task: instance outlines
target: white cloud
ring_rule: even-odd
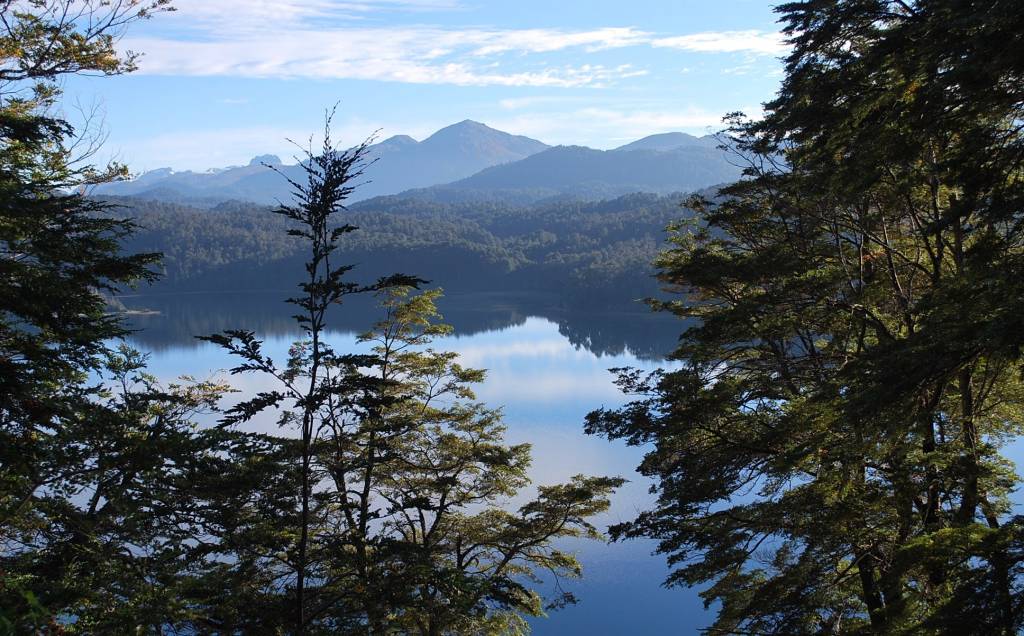
[[[456,0],[265,0],[176,0],[176,11],[169,16],[162,16],[160,21],[167,21],[173,26],[197,30],[215,31],[220,34],[271,30],[328,20],[358,20],[383,11],[417,12],[453,9],[460,7]]]
[[[658,48],[671,48],[694,52],[711,53],[745,53],[770,56],[782,56],[789,50],[781,33],[753,30],[740,31],[706,32],[672,37],[660,38],[651,41],[651,45]]]
[[[617,33],[552,34],[548,41],[534,33],[522,38],[515,32],[470,30],[456,31],[426,27],[328,30],[292,30],[283,32],[274,37],[239,35],[231,39],[213,40],[176,39],[151,37],[130,39],[124,42],[125,48],[147,52],[140,64],[140,73],[162,75],[316,78],[323,79],[360,79],[422,84],[571,87],[605,84],[646,73],[627,64],[611,67],[598,64],[567,65],[526,70],[502,70],[500,64],[481,65],[479,61],[485,49],[508,51],[543,52],[585,43],[589,46],[602,42],[609,46],[620,41]]]
[[[748,75],[755,72],[758,68],[753,64],[742,64],[742,65],[731,67],[721,69],[720,73],[724,75],[732,75],[739,76]]]
[[[752,55],[777,54],[784,50],[779,34],[756,31],[709,32],[665,38],[630,26],[574,30],[547,28],[511,29],[482,28],[448,28],[425,25],[395,26],[367,26],[377,23],[365,19],[384,11],[422,11],[460,8],[456,0],[179,0],[179,10],[140,37],[128,38],[122,44],[127,49],[146,52],[139,66],[143,74],[194,76],[220,76],[371,80],[420,84],[445,84],[467,86],[599,87],[648,73],[629,64],[552,63],[543,56],[562,51],[590,53],[611,49],[646,46],[701,52],[742,52]]]
[[[550,52],[575,47],[581,47],[590,52],[614,48],[641,45],[649,40],[649,34],[630,27],[623,28],[604,28],[588,31],[570,32],[548,29],[532,29],[505,31],[478,32],[478,37],[491,41],[474,50],[473,54],[481,56],[507,52],[532,53]]]
[[[695,107],[687,107],[671,110],[635,108],[588,107],[588,108],[530,113],[491,120],[490,125],[505,131],[541,139],[550,144],[576,144],[585,139],[606,140],[606,144],[597,144],[597,147],[612,147],[651,134],[673,131],[681,131],[696,134],[706,134],[720,130],[722,126],[722,112]]]

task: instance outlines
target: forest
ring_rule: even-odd
[[[1021,478],[1011,456],[1024,431],[1024,14],[1004,0],[800,0],[775,8],[787,47],[780,87],[758,116],[728,113],[722,138],[744,168],[743,177],[712,191],[673,196],[637,194],[601,202],[436,202],[388,197],[347,205],[368,166],[368,145],[340,145],[330,107],[291,187],[293,198],[271,208],[229,202],[209,209],[90,195],[91,188],[129,175],[120,164],[96,165],[92,137],[72,125],[61,100],[69,77],[99,81],[137,71],[140,55],[117,47],[127,31],[170,12],[173,0],[35,0],[0,2],[0,609],[0,634],[264,634],[443,635],[527,634],[536,621],[583,600],[557,582],[587,576],[572,545],[646,540],[667,564],[665,587],[698,589],[708,619],[705,633],[738,635],[1019,634],[1024,630],[1024,516],[1019,515]],[[627,481],[619,475],[582,474],[557,482],[531,482],[532,447],[511,441],[502,408],[476,398],[486,374],[440,346],[452,332],[438,312],[439,288],[557,291],[577,306],[648,295],[651,309],[678,319],[677,347],[655,371],[615,368],[624,406],[594,404],[579,428],[640,454],[636,472],[650,484],[651,503],[609,526],[598,521]],[[230,325],[201,339],[235,361],[226,376],[161,379],[129,341],[129,328],[110,298],[150,284],[168,289],[260,287],[283,291],[297,338],[283,357],[270,354],[263,334]],[[332,315],[358,297],[378,307],[352,346],[332,337]]]
[[[350,260],[359,264],[361,274],[373,278],[395,270],[410,271],[451,291],[485,290],[558,292],[569,306],[627,304],[659,293],[652,263],[662,243],[665,226],[687,215],[679,206],[685,195],[663,196],[640,193],[602,202],[567,202],[525,207],[493,202],[448,204],[384,197],[354,205],[343,221],[360,229],[342,238],[339,245]],[[301,241],[286,233],[287,223],[269,212],[270,208],[239,202],[225,202],[207,210],[151,200],[106,198],[114,218],[130,218],[138,227],[124,243],[127,251],[163,253],[159,281],[152,286],[153,291],[196,291],[289,289],[302,271]]]

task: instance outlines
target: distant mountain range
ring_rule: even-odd
[[[369,157],[376,160],[365,172],[366,182],[357,189],[356,201],[386,195],[443,202],[495,200],[526,205],[547,199],[601,200],[633,192],[665,193],[695,190],[734,180],[741,174],[711,136],[698,137],[676,132],[649,136],[613,150],[603,151],[577,146],[550,147],[540,141],[499,131],[477,122],[468,120],[443,128],[421,142],[404,135],[391,137],[371,146]],[[144,173],[133,180],[98,186],[96,194],[130,196],[169,202],[212,205],[229,199],[267,204],[290,199],[287,181],[265,166],[270,165],[292,178],[302,177],[301,165],[285,165],[273,154],[254,158],[248,165],[198,172],[178,172],[165,168]]]
[[[490,167],[462,180],[403,193],[398,196],[442,202],[457,202],[479,200],[496,200],[524,205],[528,205],[546,200],[573,199],[588,201],[608,199],[636,192],[663,194],[694,191],[735,180],[740,176],[740,169],[728,161],[726,155],[711,138],[671,137],[685,142],[683,146],[668,147],[665,140],[645,138],[614,150],[604,151],[578,146],[560,146],[551,148],[515,162]]]

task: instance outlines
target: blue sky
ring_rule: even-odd
[[[196,170],[244,163],[261,153],[293,154],[285,138],[304,139],[320,128],[325,108],[340,102],[335,128],[343,143],[354,142],[379,129],[382,135],[409,134],[420,140],[440,127],[468,118],[549,143],[611,148],[654,132],[679,131],[702,134],[719,129],[722,115],[736,109],[755,115],[778,88],[784,49],[769,1],[756,0],[176,0],[178,10],[132,27],[119,46],[144,53],[138,73],[116,78],[75,78],[67,83],[67,110],[100,108],[108,135],[102,158],[111,155],[138,171],[164,167]]]

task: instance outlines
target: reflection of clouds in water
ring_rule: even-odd
[[[587,404],[588,410],[607,402],[622,403],[622,397],[613,383],[609,368],[620,366],[654,367],[650,362],[640,360],[631,354],[598,357],[585,349],[574,346],[559,332],[558,325],[542,318],[533,317],[513,328],[479,334],[466,338],[453,337],[438,341],[435,348],[455,351],[464,365],[488,370],[487,379],[476,391],[480,399],[493,406],[503,405],[510,408],[529,402]]]
[[[584,415],[595,407],[619,405],[625,400],[614,385],[609,368],[619,366],[655,367],[648,361],[642,361],[629,354],[600,357],[572,345],[559,333],[557,324],[541,318],[531,318],[512,328],[438,339],[433,348],[458,352],[462,364],[489,370],[485,382],[474,388],[479,400],[492,407],[504,409],[509,443],[529,442],[533,447],[532,479],[538,484],[562,483],[575,474],[610,475],[622,476],[631,480],[615,497],[612,511],[600,520],[602,525],[630,518],[651,497],[647,492],[647,482],[634,472],[643,451],[583,434]],[[278,388],[275,380],[264,374],[229,375],[226,370],[239,362],[214,345],[204,344],[196,348],[171,349],[152,355],[151,368],[164,382],[184,374],[226,381],[235,390],[224,397],[221,408],[226,408],[257,393]],[[286,433],[277,425],[278,413],[263,412],[243,427],[248,431],[277,434]],[[264,352],[283,365],[292,337],[266,338]],[[353,334],[333,334],[331,341],[338,350],[367,349],[367,344],[355,348]]]
[[[560,334],[557,325],[543,318],[532,317],[517,325],[497,330],[481,332],[468,336],[454,336],[438,339],[434,342],[434,349],[455,352],[459,354],[460,363],[466,366],[489,369],[496,365],[504,365],[519,359],[527,360],[540,358],[557,359],[575,358],[581,359],[593,356],[585,351],[579,351]]]
[[[651,502],[648,481],[635,472],[644,450],[583,434],[584,415],[603,406],[614,408],[626,400],[614,385],[609,368],[624,366],[652,369],[659,365],[628,354],[597,356],[570,343],[555,323],[537,317],[510,328],[438,339],[433,346],[435,350],[457,352],[463,365],[489,370],[485,382],[474,388],[480,401],[504,411],[508,443],[531,443],[533,460],[530,475],[536,485],[561,484],[577,474],[620,476],[631,481],[613,495],[611,510],[594,520],[599,529],[631,519]],[[704,623],[699,601],[692,592],[659,588],[666,573],[663,556],[649,556],[654,546],[649,542],[606,543],[579,540],[562,542],[562,547],[578,554],[586,571],[582,582],[565,582],[566,588],[578,591],[583,601],[580,606],[552,614],[552,618],[533,622],[535,635],[622,633],[668,634],[692,633],[679,627]],[[277,388],[276,381],[264,374],[229,375],[224,371],[238,362],[211,344],[197,347],[166,349],[151,356],[151,371],[165,382],[187,373],[199,378],[223,378],[237,391],[224,397],[224,408],[257,393]],[[281,434],[275,413],[263,413],[245,426],[245,430]],[[264,350],[282,365],[293,337],[267,338]],[[340,351],[354,351],[353,334],[334,332],[329,340]],[[531,487],[507,505],[521,504],[536,493]],[[627,619],[621,609],[624,602],[636,610]]]
[[[632,472],[641,453],[582,434],[584,415],[595,407],[620,405],[625,399],[615,386],[609,368],[620,366],[635,366],[649,369],[657,366],[628,354],[599,357],[583,349],[576,348],[559,333],[558,325],[542,318],[530,318],[515,327],[464,336],[452,336],[436,340],[433,349],[458,352],[461,364],[488,370],[486,381],[474,388],[479,400],[492,407],[501,407],[505,410],[510,440],[528,441],[534,444],[537,457],[535,470],[542,471],[541,454],[579,458],[587,470],[562,471],[564,476],[584,472],[607,472],[610,468]],[[225,371],[240,361],[213,345],[205,343],[197,347],[165,350],[152,355],[150,368],[164,383],[185,374],[226,381],[235,391],[224,398],[222,406],[226,408],[258,392],[277,388],[276,381],[263,373],[231,375]],[[265,339],[264,352],[282,365],[293,338],[280,337]],[[334,333],[331,341],[339,351],[368,350],[367,344],[355,346],[353,333]],[[265,413],[246,429],[278,433],[275,414]],[[542,472],[537,472],[540,483],[549,483]]]
[[[621,443],[610,443],[601,438],[585,435],[582,429],[582,416],[577,427],[566,426],[564,422],[548,425],[526,425],[513,421],[508,422],[509,429],[506,438],[509,443],[531,443],[533,462],[529,473],[535,485],[547,485],[566,482],[576,474],[615,476],[626,478],[630,481],[613,496],[611,509],[595,521],[601,527],[632,519],[638,511],[652,501],[652,497],[648,492],[649,481],[636,473],[635,469],[642,456],[642,450],[629,447]]]
[[[437,347],[459,353],[459,362],[464,366],[479,368],[490,368],[496,364],[501,365],[515,358],[582,359],[591,355],[575,349],[565,340],[549,339],[551,340],[523,340],[508,342],[483,343],[460,347],[458,341],[443,343]]]
[[[515,402],[559,402],[569,400],[576,401],[589,400],[591,405],[596,408],[603,402],[618,400],[620,394],[611,381],[612,377],[605,368],[578,371],[553,369],[527,373],[493,372],[488,373],[488,381],[476,390],[478,398],[492,406],[505,405]]]

